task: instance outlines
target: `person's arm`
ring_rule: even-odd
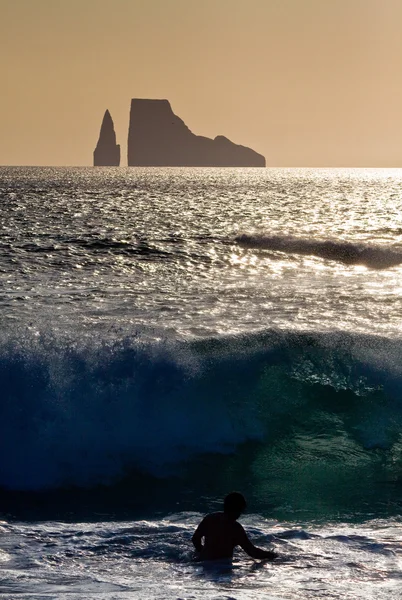
[[[276,558],[277,554],[272,551],[262,549],[257,547],[251,542],[246,533],[243,527],[238,523],[239,528],[238,531],[238,538],[237,543],[247,554],[253,558],[258,559],[267,559],[272,560]]]
[[[206,528],[205,523],[206,518],[204,518],[198,526],[192,537],[192,541],[195,547],[196,551],[201,552],[202,552],[203,548],[202,539],[204,537]]]

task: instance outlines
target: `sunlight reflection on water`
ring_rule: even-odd
[[[338,251],[359,253],[369,243],[379,260],[388,260],[386,252],[402,252],[402,169],[170,169],[0,168],[2,243],[5,249],[0,258],[1,301],[5,321],[16,318],[28,323],[33,313],[44,322],[52,321],[56,310],[65,327],[74,327],[78,320],[88,329],[97,323],[126,326],[134,320],[139,326],[154,327],[166,326],[181,335],[212,335],[276,327],[298,329],[333,329],[335,319],[345,330],[400,335],[402,306],[401,285],[402,265],[371,269],[362,264],[345,264],[342,257],[324,258],[329,243],[348,244]],[[291,236],[288,250],[241,246],[236,240],[242,234],[273,237],[286,246],[286,236]],[[292,251],[293,239],[305,250]]]

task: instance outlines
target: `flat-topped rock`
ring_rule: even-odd
[[[213,139],[193,134],[183,121],[173,113],[168,100],[139,99],[133,99],[131,103],[130,120],[128,140],[128,166],[175,166],[226,167],[265,167],[265,158],[250,148],[235,144],[225,137],[220,135]]]

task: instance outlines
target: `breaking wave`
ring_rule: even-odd
[[[35,490],[114,483],[133,471],[164,478],[177,475],[177,470],[207,455],[245,457],[252,447],[253,465],[247,476],[254,481],[286,471],[308,474],[306,469],[322,465],[327,476],[335,466],[338,471],[350,469],[355,477],[373,467],[384,469],[383,475],[398,481],[401,465],[402,398],[401,343],[377,338],[322,334],[313,335],[269,331],[260,334],[186,343],[143,343],[135,337],[111,344],[99,341],[90,348],[41,336],[3,342],[0,353],[0,385],[2,392],[0,412],[0,487],[10,490]],[[255,466],[265,460],[265,468]]]
[[[323,240],[300,238],[293,236],[272,235],[272,236],[243,234],[236,237],[236,242],[244,247],[283,252],[289,254],[295,254],[310,255],[351,265],[363,265],[375,269],[385,269],[402,264],[402,252],[400,248],[362,243],[355,243],[329,239]]]

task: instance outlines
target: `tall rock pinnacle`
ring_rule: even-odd
[[[223,136],[218,136],[213,139],[193,134],[181,119],[173,113],[170,104],[167,100],[141,99],[133,99],[131,103],[130,122],[128,140],[128,166],[172,166],[265,167],[265,158],[250,148],[235,144]]]
[[[102,123],[98,142],[94,152],[94,166],[120,166],[120,145],[116,145],[116,135],[114,129],[114,125],[109,110],[106,110]]]

